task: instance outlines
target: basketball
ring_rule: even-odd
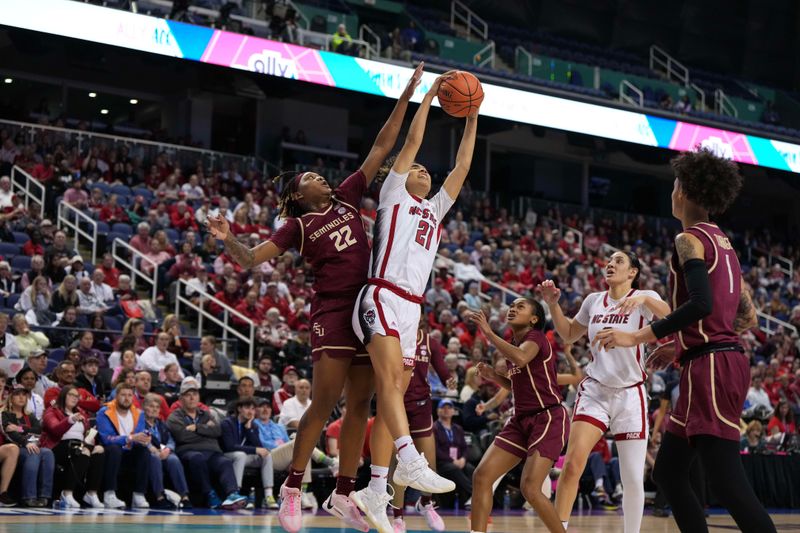
[[[478,108],[481,104],[484,98],[484,92],[480,82],[477,77],[470,73],[465,71],[457,71],[451,79],[442,82],[439,88],[437,95],[442,108],[445,112],[454,117],[466,117]]]

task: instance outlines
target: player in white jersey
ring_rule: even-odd
[[[592,343],[591,348],[592,360],[585,369],[586,376],[579,386],[573,414],[571,434],[556,496],[556,507],[565,529],[576,497],[579,482],[592,448],[609,429],[617,442],[623,491],[624,529],[626,533],[639,532],[644,505],[643,474],[648,442],[646,378],[643,344],[630,348],[599,349]],[[572,343],[587,333],[591,342],[599,331],[610,328],[634,332],[655,318],[661,318],[670,312],[669,306],[653,291],[637,289],[641,266],[635,254],[618,251],[612,255],[606,267],[607,291],[592,293],[585,298],[577,315],[572,320],[565,317],[559,304],[560,291],[550,279],[539,286],[549,307],[556,330],[567,343]],[[602,484],[595,489],[603,496]]]
[[[438,493],[453,491],[456,484],[437,475],[413,444],[404,405],[404,395],[414,364],[420,307],[439,244],[443,219],[459,194],[470,167],[477,130],[477,111],[468,117],[454,167],[437,193],[430,200],[431,179],[427,169],[415,160],[422,141],[431,103],[441,83],[452,74],[446,73],[435,81],[424,98],[412,121],[403,147],[394,160],[387,161],[382,172],[386,177],[381,188],[368,284],[361,291],[353,313],[353,328],[369,352],[375,375],[377,399],[377,418],[371,434],[372,475],[369,486],[351,497],[379,533],[392,533],[393,529],[385,510],[391,498],[387,493],[387,478],[393,447],[398,452],[393,481],[396,485],[411,486],[423,492]]]

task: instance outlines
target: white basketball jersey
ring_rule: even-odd
[[[373,250],[370,269],[370,277],[385,280],[414,295],[422,296],[428,281],[438,248],[441,234],[441,221],[454,203],[443,187],[431,200],[415,197],[408,193],[405,186],[408,173],[398,175],[392,169],[382,185],[374,233]]]
[[[619,347],[608,350],[600,349],[592,344],[591,348],[592,360],[584,370],[587,375],[608,387],[619,388],[630,387],[647,379],[644,365],[644,345],[624,348]],[[612,299],[607,291],[593,293],[587,296],[575,318],[581,324],[588,327],[589,341],[593,342],[597,332],[607,328],[618,329],[627,332],[634,333],[652,321],[653,313],[643,304],[627,315],[620,314],[615,308],[619,301]],[[660,300],[660,295],[653,291],[633,289],[625,296],[646,295]]]

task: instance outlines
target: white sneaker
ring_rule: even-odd
[[[394,529],[394,533],[406,533],[406,525],[402,517],[393,518],[392,525]]]
[[[104,495],[104,507],[107,509],[120,509],[125,508],[126,504],[118,498],[114,491],[107,491]]]
[[[80,509],[81,507],[80,503],[74,499],[73,495],[65,495],[62,491],[61,496],[61,500],[65,508]],[[102,504],[99,505],[102,507]]]
[[[101,502],[96,494],[92,494],[86,493],[83,497],[83,501],[91,507],[96,509],[100,508],[104,508],[103,502]],[[80,507],[80,505],[77,506]]]
[[[323,502],[322,509],[328,513],[342,520],[347,527],[361,531],[365,533],[370,529],[369,525],[364,519],[355,503],[348,497],[334,492]]]
[[[442,518],[438,513],[432,501],[423,506],[418,499],[415,505],[415,510],[424,517],[429,528],[434,531],[445,531],[445,525]]]
[[[171,503],[177,508],[179,508],[181,503],[181,497],[176,492],[166,489],[165,489],[164,493],[167,500]]]
[[[143,494],[139,493],[133,493],[132,499],[132,503],[131,507],[134,509],[149,509],[150,506],[146,498]]]
[[[403,461],[397,455],[397,465],[393,477],[393,482],[398,485],[409,486],[424,493],[444,493],[453,491],[456,487],[455,483],[447,479],[440,476],[428,466],[428,462],[422,453],[419,458],[408,462]]]
[[[301,505],[302,509],[314,509],[318,508],[318,503],[313,493],[309,492],[303,492],[301,495]]]
[[[394,533],[394,529],[387,516],[387,505],[392,501],[392,496],[387,493],[377,493],[368,486],[360,491],[351,493],[350,498],[366,516],[370,524],[381,533]]]

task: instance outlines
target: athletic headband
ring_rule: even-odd
[[[302,172],[297,174],[293,181],[295,182],[296,187],[300,188],[299,187],[300,183],[305,174],[309,173],[307,172]]]

